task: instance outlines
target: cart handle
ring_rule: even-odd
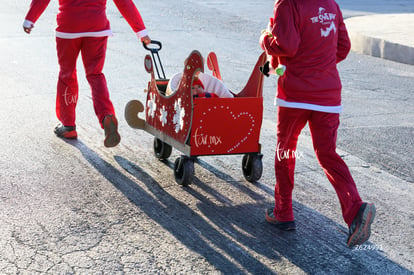
[[[147,50],[151,51],[151,53],[155,53],[161,50],[162,48],[162,43],[160,41],[152,40],[151,41],[148,45],[143,42],[143,47]],[[153,47],[149,45],[156,45],[159,47]]]
[[[143,44],[143,45],[145,49],[150,51],[152,56],[152,57],[157,73],[159,79],[166,79],[166,78],[163,66],[162,65],[161,60],[158,53],[161,49],[162,48],[162,44],[160,41],[152,40],[151,41],[148,45],[144,43]],[[158,64],[161,70],[162,76],[161,76],[158,66]],[[152,45],[156,45],[154,47],[150,46],[148,46],[152,44]]]

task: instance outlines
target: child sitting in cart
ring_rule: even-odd
[[[223,98],[233,98],[234,96],[230,91],[223,83],[223,82],[216,78],[210,75],[200,72],[199,71],[195,77],[194,75],[193,85],[192,89],[193,97],[204,98],[218,97]],[[173,75],[170,80],[167,87],[166,94],[168,96],[173,94],[178,88],[182,77],[182,73],[178,73]]]
[[[193,98],[207,98],[218,97],[217,94],[213,93],[206,92],[203,84],[201,80],[196,76],[193,81],[192,86],[192,92]]]

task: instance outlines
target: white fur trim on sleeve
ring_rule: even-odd
[[[23,25],[24,28],[31,28],[35,25],[34,24],[32,21],[28,20],[24,20]]]
[[[142,30],[136,33],[136,34],[138,38],[138,39],[142,39],[141,38],[146,36],[148,35],[148,31],[145,29],[143,30]]]

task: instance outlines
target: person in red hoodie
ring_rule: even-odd
[[[337,68],[338,63],[347,57],[351,46],[346,27],[343,21],[342,13],[337,3],[333,0],[276,0],[274,8],[274,16],[270,21],[271,29],[263,32],[260,38],[260,45],[267,55],[279,60],[286,68],[284,74],[278,78],[278,82],[276,102],[277,106],[277,145],[275,163],[276,184],[275,189],[275,204],[273,208],[266,209],[265,217],[268,222],[283,230],[292,230],[296,228],[292,206],[292,193],[294,186],[294,172],[297,153],[296,148],[298,137],[305,125],[309,124],[314,149],[318,160],[325,173],[336,192],[342,209],[342,215],[349,228],[347,243],[349,248],[363,243],[370,237],[371,225],[375,216],[375,204],[362,202],[355,183],[346,164],[336,152],[337,131],[339,124],[339,114],[342,108],[341,103],[341,82]]]
[[[105,77],[102,71],[104,65],[107,46],[107,37],[113,35],[106,14],[106,0],[59,0],[59,11],[57,16],[56,40],[58,61],[60,69],[57,86],[56,111],[57,117],[61,123],[53,130],[58,137],[73,139],[77,139],[76,124],[76,115],[75,111],[78,98],[78,85],[76,69],[77,58],[81,52],[87,80],[91,88],[94,109],[105,135],[104,143],[105,147],[115,147],[120,141],[120,136],[118,132],[118,123],[113,105],[111,101]],[[132,0],[113,0],[118,9],[141,41],[147,45],[151,42],[141,16]],[[29,34],[32,30],[35,23],[47,7],[51,0],[32,0],[30,7],[23,24],[24,31]]]

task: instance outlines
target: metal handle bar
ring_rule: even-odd
[[[158,52],[160,51],[162,47],[162,43],[160,41],[152,40],[151,40],[150,44],[146,45],[144,42],[143,45],[145,49],[150,51],[152,56],[153,61],[157,72],[158,78],[161,79],[160,73],[158,67],[158,62],[161,69],[162,75],[163,76],[162,79],[166,79],[165,74],[161,61],[160,57]],[[151,47],[150,45],[156,45],[155,47]],[[157,59],[155,57],[156,55]]]
[[[148,45],[144,43],[143,44],[143,45],[145,49],[155,53],[156,52],[160,51],[162,48],[162,43],[160,41],[152,40],[151,41]],[[156,45],[159,47],[151,47],[151,45]]]

